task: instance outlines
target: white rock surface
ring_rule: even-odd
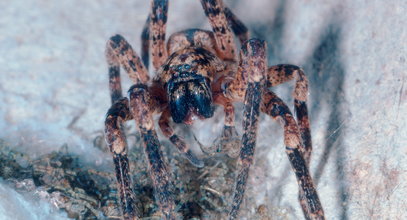
[[[406,83],[407,55],[407,1],[399,0],[381,1],[377,0],[313,1],[280,0],[268,1],[231,1],[225,1],[249,28],[254,36],[267,40],[269,48],[269,64],[290,63],[303,66],[310,79],[310,109],[314,150],[311,169],[318,182],[318,190],[328,219],[407,219],[407,172],[406,156],[407,152],[407,88]],[[13,143],[19,149],[38,155],[52,150],[64,143],[68,143],[71,150],[78,153],[97,154],[95,164],[110,160],[109,156],[92,150],[92,141],[103,129],[103,121],[110,102],[107,86],[107,74],[104,53],[105,42],[111,35],[119,33],[129,40],[135,50],[140,52],[140,34],[149,9],[149,1],[80,1],[19,0],[13,1],[0,1],[1,14],[0,19],[0,117],[1,138]],[[259,132],[256,156],[258,162],[253,166],[248,193],[259,196],[256,201],[249,200],[244,204],[272,203],[271,210],[281,210],[291,219],[303,218],[297,199],[297,187],[284,152],[281,129],[268,117],[263,116]],[[199,1],[175,0],[170,2],[168,33],[190,27],[209,28],[201,8]],[[2,219],[12,219],[10,213],[15,211],[8,208],[8,197],[1,196]],[[280,86],[275,90],[291,105],[290,90],[285,86]],[[201,128],[193,130],[201,140],[216,136],[210,132],[198,132]],[[25,206],[27,201],[19,198],[14,200],[16,206]],[[130,86],[128,78],[122,77],[125,81],[124,89]],[[207,130],[214,128],[213,124],[206,123]],[[2,196],[6,186],[0,185]],[[43,212],[32,211],[33,216]]]

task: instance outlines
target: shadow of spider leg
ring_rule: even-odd
[[[247,28],[242,21],[241,22],[238,18],[229,8],[225,7],[224,9],[224,13],[228,22],[228,23],[234,34],[238,37],[241,44],[242,44],[247,40],[249,39],[249,33]]]
[[[128,120],[135,119],[139,129],[148,163],[150,175],[153,181],[156,201],[164,215],[169,219],[173,219],[173,210],[175,206],[173,201],[172,184],[169,177],[168,167],[164,161],[160,151],[160,145],[154,127],[152,116],[152,107],[154,106],[149,96],[146,84],[148,80],[148,74],[146,69],[137,55],[125,39],[119,35],[110,38],[106,46],[106,55],[109,68],[110,86],[113,104],[106,115],[105,126],[106,140],[113,155],[113,157],[124,219],[136,219],[141,216],[134,203],[135,197],[131,187],[131,180],[129,174],[129,167],[127,153],[127,145],[125,136],[122,130],[123,123]],[[121,64],[135,84],[130,88],[129,93],[130,101],[126,98],[119,98],[120,80],[119,64]]]

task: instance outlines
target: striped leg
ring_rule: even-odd
[[[214,32],[219,56],[225,60],[236,60],[236,50],[234,40],[232,33],[229,28],[228,22],[224,12],[224,8],[222,0],[201,0],[202,5],[206,15],[208,18]]]
[[[284,142],[286,146],[286,151],[293,170],[296,176],[298,184],[300,188],[300,194],[299,199],[305,215],[307,219],[325,219],[323,209],[309,171],[307,162],[305,158],[301,139],[298,126],[289,109],[273,92],[269,91],[263,95],[261,107],[261,111],[269,115],[274,119],[280,119],[284,124]]]
[[[106,140],[111,151],[113,155],[113,159],[116,173],[117,183],[119,190],[119,195],[121,202],[122,210],[124,219],[136,219],[140,217],[140,213],[137,209],[135,203],[135,196],[131,188],[131,184],[132,185],[129,173],[129,164],[127,154],[127,144],[126,139],[122,131],[122,125],[125,121],[133,119],[131,115],[130,115],[128,99],[127,98],[123,98],[114,102],[112,106],[109,110],[105,122],[105,128]]]
[[[312,149],[311,135],[310,126],[307,107],[308,87],[308,81],[302,69],[297,66],[285,64],[279,64],[281,65],[272,66],[268,68],[267,75],[266,86],[268,87],[275,86],[288,81],[295,79],[295,88],[293,93],[294,101],[294,108],[297,119],[299,129],[300,133],[304,146],[304,158],[309,166]]]
[[[148,70],[149,67],[149,55],[150,39],[149,41],[150,35],[149,29],[150,23],[150,16],[148,16],[148,17],[142,31],[141,40],[142,43],[141,48],[141,56],[143,63]]]
[[[109,67],[110,85],[113,105],[109,110],[105,122],[105,126],[106,140],[113,155],[118,185],[122,206],[124,219],[137,219],[139,216],[134,204],[134,195],[131,188],[131,182],[128,163],[126,139],[122,131],[122,124],[128,120],[135,119],[140,131],[145,148],[145,152],[149,163],[149,171],[153,181],[156,200],[161,210],[167,219],[173,219],[173,210],[175,206],[173,201],[172,184],[170,180],[167,166],[164,162],[160,150],[160,144],[155,133],[150,108],[153,105],[149,98],[146,84],[148,80],[148,74],[146,69],[138,56],[124,38],[119,35],[115,35],[109,40],[106,46],[106,55]],[[121,95],[120,87],[119,68],[121,64],[135,84],[129,91],[130,103],[127,98],[118,99]]]
[[[149,77],[147,70],[141,61],[139,57],[135,52],[130,45],[123,37],[119,35],[115,35],[109,39],[106,45],[106,56],[107,62],[109,66],[109,76],[118,76],[118,78],[113,78],[111,77],[109,81],[113,81],[111,88],[111,93],[119,92],[119,88],[121,90],[120,82],[120,76],[119,67],[121,64],[134,84],[143,83],[148,83]],[[120,92],[121,97],[121,91]]]
[[[151,52],[152,58],[152,62],[156,72],[160,67],[167,59],[167,52],[165,43],[166,35],[166,27],[168,7],[168,0],[151,0],[151,7],[149,27],[149,35]]]
[[[135,120],[140,132],[142,141],[144,145],[144,149],[149,163],[149,172],[153,181],[155,197],[156,202],[167,219],[174,219],[175,217],[173,211],[175,207],[175,204],[173,196],[173,184],[170,179],[170,173],[167,165],[164,161],[160,148],[161,146],[154,128],[154,123],[150,109],[149,104],[151,101],[147,88],[144,84],[136,84],[131,87],[129,91],[130,103],[130,108],[131,114]]]
[[[243,132],[242,143],[240,153],[238,160],[239,165],[238,172],[230,214],[230,219],[237,219],[241,203],[243,199],[250,167],[253,163],[253,158],[256,142],[258,119],[263,88],[263,81],[267,65],[266,54],[266,47],[264,42],[256,39],[252,39],[245,42],[242,47],[239,67],[243,72],[247,81],[247,86],[244,101],[244,109]]]
[[[303,152],[304,158],[307,165],[309,167],[312,150],[311,133],[307,107],[306,103],[308,94],[308,81],[302,69],[297,66],[286,64],[280,64],[269,68],[267,74],[267,87],[275,86],[288,81],[295,79],[295,88],[293,93],[294,99],[294,108],[296,115],[298,126],[302,141],[303,145],[299,145],[302,147],[301,152]],[[299,200],[304,214],[307,219],[311,219],[305,200],[307,199],[303,191],[300,187],[299,192]]]

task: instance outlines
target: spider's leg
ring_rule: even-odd
[[[294,108],[300,133],[304,146],[304,158],[309,166],[312,149],[311,135],[310,126],[307,107],[308,87],[308,82],[307,78],[305,74],[301,68],[297,66],[286,64],[282,64],[269,67],[267,73],[266,78],[267,76],[266,85],[268,87],[275,86],[288,81],[295,79],[295,88],[293,93],[294,101]]]
[[[129,168],[127,154],[127,147],[126,138],[122,126],[125,121],[131,119],[127,99],[122,99],[122,92],[120,78],[120,66],[121,64],[134,82],[148,81],[148,76],[146,71],[139,59],[125,39],[119,35],[117,35],[110,38],[106,45],[106,56],[109,72],[109,83],[112,105],[107,114],[105,122],[105,128],[106,140],[113,155],[113,159],[116,171],[116,175],[119,191],[124,219],[130,219],[139,215],[135,207],[135,198],[131,188],[131,181],[129,173]]]
[[[109,42],[111,41],[108,41],[105,52],[106,58],[108,64],[109,84],[109,89],[111,98],[111,102],[112,104],[123,97],[122,92],[120,73],[120,63],[117,56],[116,56],[114,51]]]
[[[228,22],[224,12],[224,8],[222,0],[201,0],[202,5],[206,15],[207,16],[212,27],[213,32],[214,32],[219,56],[225,60],[236,60],[236,50],[234,40],[232,33],[229,28]]]
[[[300,190],[300,194],[299,199],[305,215],[309,219],[325,219],[323,209],[318,196],[316,189],[309,171],[307,162],[303,155],[303,148],[297,124],[288,107],[284,104],[282,100],[276,96],[273,92],[267,91],[263,96],[262,101],[261,110],[275,119],[279,119],[283,122],[284,130],[284,142],[286,146],[286,151],[293,170],[295,173]]]
[[[182,137],[180,137],[176,134],[175,134],[173,130],[170,126],[169,123],[170,114],[170,110],[168,108],[163,111],[163,112],[160,117],[159,122],[159,126],[163,133],[177,148],[182,155],[191,162],[194,166],[199,167],[203,167],[205,163],[201,160],[191,151],[189,146],[185,142]]]
[[[149,30],[150,22],[150,15],[149,15],[143,28],[141,39],[142,44],[141,47],[141,56],[143,63],[148,70],[149,67],[149,49],[150,39],[149,41],[150,34]]]
[[[266,47],[265,42],[255,39],[251,39],[243,44],[240,54],[241,55],[239,68],[245,76],[247,84],[244,100],[244,108],[243,131],[242,143],[238,160],[239,167],[236,182],[230,215],[230,219],[237,219],[241,203],[243,199],[250,167],[253,163],[253,158],[256,142],[258,119],[263,88],[263,81],[267,65],[266,54]]]
[[[235,126],[235,114],[234,107],[231,101],[227,99],[222,95],[214,95],[214,103],[224,106],[225,119],[224,117],[224,127],[221,135],[215,139],[213,145],[216,152],[224,152],[230,157],[235,158],[239,155],[240,139]],[[206,151],[208,150],[203,150]],[[212,152],[207,152],[210,153]]]
[[[249,39],[249,33],[247,28],[242,21],[238,19],[238,18],[229,8],[225,7],[224,10],[225,15],[228,22],[234,33],[239,39],[241,44],[242,44],[247,40]]]
[[[105,128],[106,140],[111,151],[113,155],[113,159],[115,168],[117,181],[123,214],[124,219],[132,219],[138,217],[140,215],[135,205],[135,196],[131,188],[131,181],[129,173],[129,163],[127,155],[127,144],[126,139],[122,130],[122,125],[125,121],[133,119],[131,115],[130,115],[128,99],[127,98],[123,98],[114,102],[112,106],[109,110],[106,117],[105,124]]]
[[[155,199],[162,212],[163,212],[167,219],[174,219],[173,212],[175,205],[173,195],[173,184],[170,179],[170,173],[168,167],[163,158],[160,148],[161,147],[154,127],[154,123],[149,105],[152,101],[148,93],[147,86],[144,84],[136,84],[131,87],[129,91],[130,103],[130,111],[138,126],[146,155],[149,163],[149,171],[153,181]]]
[[[129,170],[128,165],[126,140],[121,128],[124,121],[134,118],[137,122],[144,145],[147,158],[149,165],[149,171],[153,181],[156,200],[161,210],[168,218],[173,219],[172,212],[175,206],[173,201],[172,184],[169,179],[167,166],[163,160],[160,150],[160,144],[155,133],[151,113],[154,106],[154,102],[150,100],[147,90],[148,75],[147,71],[138,55],[132,49],[125,39],[119,35],[110,38],[106,46],[106,55],[109,66],[117,67],[121,64],[135,85],[129,90],[130,102],[126,99],[120,99],[114,103],[107,115],[105,123],[106,138],[114,157],[114,161],[116,168],[116,173],[118,181],[123,209],[125,219],[136,217],[136,213],[134,209],[131,205],[134,201],[132,192],[130,186]]]
[[[115,75],[119,76],[119,78],[115,78],[114,84],[115,86],[113,90],[110,91],[117,91],[121,81],[116,81],[120,79],[119,73],[119,65],[122,65],[123,67],[134,84],[143,83],[148,83],[149,77],[147,70],[141,61],[139,57],[134,51],[130,45],[123,37],[119,35],[115,35],[109,39],[106,45],[106,56],[109,67],[109,75]],[[112,68],[112,74],[111,73]]]
[[[267,79],[266,83],[267,87],[275,86],[288,81],[294,79],[296,80],[295,84],[295,88],[293,93],[294,101],[294,108],[296,115],[299,130],[302,140],[303,145],[300,145],[304,148],[300,149],[303,153],[304,158],[307,165],[309,167],[312,150],[311,134],[310,130],[310,126],[307,107],[308,81],[302,69],[297,66],[286,64],[282,64],[278,65],[272,66],[268,68],[267,75],[266,74]],[[308,209],[306,203],[306,196],[300,187],[299,194],[299,199],[303,212],[307,219],[312,219],[309,215]]]
[[[149,27],[149,35],[151,51],[152,58],[152,62],[155,70],[157,71],[160,67],[167,59],[167,53],[165,45],[167,15],[168,9],[168,0],[151,0],[151,7]]]

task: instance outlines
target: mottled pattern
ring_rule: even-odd
[[[120,198],[123,214],[123,218],[127,220],[128,219],[137,219],[139,211],[137,209],[135,202],[135,196],[132,190],[131,186],[132,184],[129,173],[129,163],[128,158],[126,154],[113,154],[113,161],[115,166],[116,176],[118,183],[119,192]]]
[[[294,102],[294,107],[298,125],[304,146],[304,156],[309,166],[312,149],[311,134],[308,113],[307,106],[308,86],[308,82],[307,78],[305,74],[301,68],[297,66],[286,64],[281,64],[274,66],[270,67],[267,72],[267,86],[269,87],[278,85],[286,82],[291,80],[295,80],[295,87],[293,92]]]
[[[168,0],[152,0],[151,3],[150,24],[149,29],[149,35],[151,51],[152,61],[155,70],[158,70],[160,66],[164,63],[167,58],[167,51],[165,45],[166,31],[166,27],[168,7]]]
[[[302,143],[299,128],[288,107],[284,104],[282,100],[276,96],[273,92],[269,91],[264,94],[261,107],[261,111],[269,115],[274,119],[283,121],[284,133],[284,142],[286,146],[286,152],[289,158],[292,168],[296,175],[299,187],[299,200],[305,216],[309,219],[324,219],[324,213],[312,179],[308,167],[309,160],[308,162],[304,159],[305,149]]]
[[[307,101],[308,91],[308,81],[303,71],[300,67],[292,65],[286,64],[281,64],[279,65],[271,66],[268,70],[266,75],[267,79],[267,87],[276,86],[282,83],[295,79],[295,88],[293,93],[293,97],[297,100],[302,101]]]
[[[115,66],[119,66],[119,62],[127,73],[131,80],[135,83],[146,83],[149,79],[148,73],[146,69],[138,56],[127,41],[123,37],[119,35],[115,35],[107,42],[106,47],[106,55],[109,66],[112,64]]]
[[[230,31],[228,22],[224,13],[224,8],[222,0],[201,0],[202,5],[205,13],[209,20],[216,39],[217,47],[219,50],[219,54],[223,59],[228,60],[236,60],[236,51],[235,47],[234,38],[231,31]]]
[[[134,85],[129,89],[130,107],[131,113],[136,121],[140,132],[149,164],[149,171],[153,181],[156,200],[163,214],[169,219],[173,219],[173,211],[175,207],[175,204],[173,200],[172,185],[173,185],[168,174],[168,167],[164,161],[160,149],[160,144],[154,128],[154,124],[149,107],[146,103],[149,103],[150,98],[147,89],[146,85]]]
[[[230,214],[230,219],[236,219],[238,216],[238,212],[243,199],[247,181],[249,169],[253,162],[253,158],[256,142],[258,122],[263,86],[263,77],[264,77],[267,65],[265,53],[266,47],[264,41],[253,39],[245,42],[242,48],[241,57],[241,61],[238,68],[244,73],[247,85],[244,101],[243,126],[243,134],[240,153],[238,160],[238,163],[240,167],[237,177]]]
[[[189,47],[173,53],[161,68],[160,73],[158,76],[161,83],[165,85],[173,77],[179,77],[180,73],[179,69],[184,67],[185,65],[189,65],[190,69],[189,72],[193,72],[207,78],[212,81],[212,80],[217,72],[224,70],[225,66],[219,58],[214,54],[203,48],[199,47]]]
[[[197,167],[204,167],[203,160],[194,155],[182,137],[175,133],[170,124],[170,118],[176,123],[192,124],[196,118],[203,119],[212,117],[214,109],[213,104],[224,106],[225,119],[223,132],[214,142],[212,152],[203,149],[205,153],[224,153],[231,157],[238,157],[238,171],[229,215],[230,219],[238,219],[240,206],[243,200],[250,168],[253,163],[259,115],[261,111],[284,122],[284,140],[287,154],[298,181],[300,203],[306,219],[324,219],[324,213],[308,169],[312,149],[307,106],[308,81],[300,67],[285,64],[273,66],[267,69],[266,42],[256,39],[249,39],[248,29],[228,8],[224,8],[222,0],[201,0],[204,11],[209,20],[213,32],[197,29],[191,29],[180,31],[171,35],[165,47],[168,0],[152,0],[150,12],[142,33],[142,60],[138,57],[124,38],[119,35],[113,37],[107,42],[106,53],[109,70],[109,86],[113,105],[106,116],[106,139],[113,154],[124,218],[134,218],[138,215],[134,204],[135,200],[131,190],[128,165],[126,140],[122,127],[123,122],[134,119],[139,129],[149,167],[149,173],[153,182],[155,199],[165,219],[174,219],[176,215],[173,186],[169,169],[162,156],[152,117],[154,113],[160,114],[159,125],[162,132],[191,164]],[[295,78],[294,100],[296,116],[296,121],[287,106],[273,93],[266,89],[291,80]],[[243,125],[243,135],[241,141],[235,127],[234,102],[244,102]],[[129,100],[121,96],[120,71],[120,64],[135,84],[129,89]],[[146,67],[149,62],[150,52],[156,75],[150,85]],[[233,32],[242,44],[239,60],[236,55]]]
[[[205,49],[209,51],[213,54],[216,54],[216,42],[213,33],[209,31],[197,29],[189,29],[187,30],[182,31],[172,34],[171,36],[168,40],[167,47],[170,54],[171,54],[177,51],[190,47],[200,47]]]
[[[127,154],[127,145],[125,137],[122,131],[121,125],[127,120],[129,120],[132,118],[130,114],[128,102],[127,98],[122,98],[114,103],[108,112],[105,122],[105,126],[106,140],[111,151],[113,155],[113,160],[115,168],[117,181],[123,214],[124,219],[132,219],[137,217],[138,213],[134,203],[135,197],[133,192],[130,186],[132,185],[129,173],[129,168]]]
[[[111,99],[111,103],[113,104],[114,102],[123,97],[122,94],[121,82],[120,77],[120,67],[119,65],[111,64],[113,65],[109,65],[108,69],[109,75],[109,87]]]

